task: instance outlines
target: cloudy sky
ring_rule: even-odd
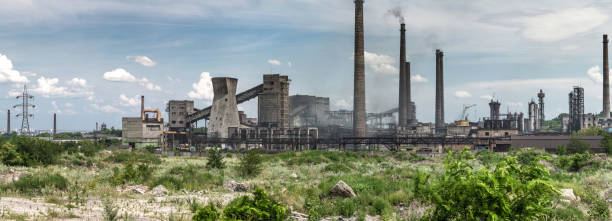
[[[283,73],[291,78],[290,93],[331,97],[332,109],[352,109],[352,95],[354,6],[352,0],[181,0],[127,1],[118,0],[82,1],[60,0],[0,0],[0,98],[1,122],[5,121],[7,109],[18,102],[15,97],[26,83],[33,95],[36,106],[31,125],[37,129],[49,129],[52,125],[52,113],[58,113],[59,130],[93,129],[95,122],[106,122],[110,126],[121,127],[121,116],[138,116],[139,95],[146,95],[146,107],[164,109],[168,99],[193,99],[199,108],[209,105],[212,98],[210,78],[226,76],[239,78],[238,90],[242,91],[261,83],[263,73]],[[493,96],[501,102],[503,111],[526,112],[528,103],[542,88],[546,94],[546,114],[548,119],[568,110],[567,95],[575,84],[585,87],[586,112],[601,111],[602,34],[611,32],[612,1],[490,1],[486,0],[464,1],[441,0],[434,1],[372,0],[365,2],[365,30],[367,111],[372,112],[384,111],[397,105],[399,45],[399,20],[389,11],[401,11],[407,26],[407,53],[412,64],[413,98],[417,106],[417,117],[422,121],[432,121],[434,116],[435,48],[445,51],[446,120],[450,122],[457,119],[463,104],[478,104],[470,115],[472,121],[488,113],[487,101]],[[239,106],[251,116],[256,116],[256,100]],[[13,117],[13,129],[21,123]]]

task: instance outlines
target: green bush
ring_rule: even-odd
[[[565,145],[558,145],[556,149],[556,154],[560,156],[565,155],[568,153],[567,149]]]
[[[196,213],[192,218],[193,221],[214,221],[218,220],[219,216],[219,214],[217,210],[213,204],[209,204],[208,206],[204,207],[198,209]]]
[[[608,155],[612,155],[612,135],[607,133],[604,133],[603,135],[603,139],[601,141],[601,146],[605,148],[606,152]]]
[[[191,165],[181,166],[174,167],[155,180],[151,186],[152,187],[159,185],[163,185],[167,188],[177,190],[185,189],[188,190],[193,191],[211,188],[223,185],[224,179],[222,174],[215,174],[207,172],[205,168],[201,166]]]
[[[206,167],[209,169],[214,169],[212,168],[220,169],[224,169],[226,166],[224,162],[223,161],[223,154],[222,154],[220,149],[216,148],[213,148],[208,151],[208,155]]]
[[[584,153],[589,150],[590,146],[591,145],[587,142],[579,139],[575,137],[571,137],[567,146],[567,149],[569,153]]]
[[[427,198],[434,207],[430,217],[435,220],[528,220],[541,219],[552,211],[552,200],[557,196],[558,192],[548,181],[549,172],[544,166],[537,163],[538,158],[531,160],[529,164],[521,165],[515,157],[509,157],[497,164],[495,170],[491,172],[485,168],[473,172],[471,165],[467,162],[472,156],[465,150],[454,157],[450,152],[445,162],[445,171],[441,178],[430,187]]]
[[[325,166],[322,171],[327,172],[332,172],[336,173],[343,172],[349,172],[351,171],[351,167],[347,165],[345,164],[347,163],[330,163]]]
[[[2,146],[0,152],[0,156],[5,164],[12,165],[28,166],[49,165],[57,163],[59,156],[64,152],[61,146],[53,142],[32,137],[22,136],[14,137]]]
[[[152,168],[145,164],[141,164],[136,167],[131,163],[127,163],[124,168],[120,169],[117,167],[113,168],[112,184],[116,185],[120,185],[130,183],[142,183],[148,180],[153,172]]]
[[[156,147],[152,145],[147,145],[145,148],[145,149],[148,153],[155,154],[157,150],[157,147]]]
[[[260,174],[262,169],[262,165],[263,160],[260,154],[260,151],[256,149],[248,151],[244,156],[243,155],[240,159],[239,165],[237,167],[237,172],[243,176],[256,176]]]
[[[521,149],[517,151],[512,153],[513,155],[517,157],[518,162],[522,164],[528,164],[534,161],[537,157],[541,155],[541,153],[531,148],[527,149]]]
[[[550,215],[550,220],[584,220],[584,213],[580,209],[575,206],[571,205],[569,205],[565,208],[558,208],[552,211]]]
[[[588,153],[583,154],[577,153],[570,158],[570,162],[569,169],[570,171],[577,172],[581,169],[587,165],[592,157],[592,155]]]
[[[69,181],[58,173],[53,174],[41,173],[42,174],[27,175],[15,182],[3,185],[1,189],[8,190],[12,190],[24,193],[39,193],[45,188],[54,188],[60,190],[66,190],[69,185]]]
[[[255,198],[250,198],[249,196],[245,196],[235,199],[229,203],[223,211],[223,217],[232,220],[268,221],[285,221],[289,215],[289,210],[284,206],[276,202],[267,195],[264,190],[260,188],[257,188],[253,194]]]
[[[476,154],[477,159],[484,165],[487,166],[497,165],[496,164],[504,159],[504,157],[499,154],[498,154],[487,149],[483,149],[485,150],[479,150]]]

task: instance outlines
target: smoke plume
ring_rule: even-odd
[[[404,25],[405,21],[402,11],[400,7],[395,7],[397,8],[390,9],[389,8],[388,13],[399,19],[399,22]]]

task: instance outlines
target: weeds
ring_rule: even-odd
[[[52,188],[60,190],[66,190],[69,185],[69,181],[64,177],[57,173],[53,174],[43,173],[32,175],[27,175],[15,182],[3,185],[2,188],[4,190],[12,190],[17,191],[22,193],[31,194],[41,193],[43,189],[48,188]]]

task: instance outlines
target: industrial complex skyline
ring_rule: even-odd
[[[211,77],[238,77],[238,92],[261,84],[261,74],[276,73],[287,75],[291,81],[290,95],[303,94],[329,97],[332,110],[353,108],[354,1],[326,1],[322,0],[268,1],[159,1],[145,5],[120,1],[93,1],[85,3],[66,1],[0,1],[0,43],[0,101],[3,120],[7,109],[17,102],[15,98],[26,82],[37,106],[30,124],[33,129],[51,129],[53,113],[58,113],[59,130],[92,129],[98,121],[119,128],[122,116],[139,116],[141,94],[147,97],[147,108],[164,109],[169,99],[194,100],[197,109],[211,104],[213,98]],[[568,112],[568,94],[574,85],[584,87],[585,113],[602,111],[602,35],[612,30],[609,15],[612,10],[608,2],[541,1],[537,3],[525,2],[518,4],[504,2],[474,1],[460,5],[451,1],[439,1],[430,3],[383,0],[364,2],[366,108],[368,112],[381,112],[398,106],[399,62],[399,24],[397,16],[403,17],[406,24],[406,56],[411,66],[412,84],[411,98],[416,103],[416,118],[423,122],[434,122],[435,102],[436,49],[444,50],[445,121],[449,123],[458,119],[464,104],[477,104],[470,120],[488,116],[489,102],[493,96],[501,102],[501,112],[528,112],[528,104],[542,88],[546,94],[546,119]],[[257,116],[257,101],[249,101],[238,106],[250,116]]]

